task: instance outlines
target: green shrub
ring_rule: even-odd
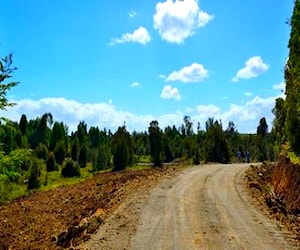
[[[39,163],[37,158],[34,158],[32,161],[29,171],[28,186],[28,190],[39,188],[40,184],[38,177],[40,173],[40,169]]]
[[[43,159],[46,160],[48,156],[48,150],[47,146],[41,143],[35,148],[35,152],[37,156],[39,159]]]
[[[47,172],[56,171],[58,170],[58,166],[57,166],[55,157],[53,152],[50,152],[48,156],[46,164]]]
[[[66,147],[63,141],[61,141],[63,140],[59,141],[55,147],[54,152],[55,157],[56,161],[58,164],[62,164],[65,158],[66,154]]]
[[[64,167],[62,169],[62,176],[66,178],[71,177],[79,177],[80,175],[80,168],[78,163],[73,161],[74,160],[67,160],[65,163]]]

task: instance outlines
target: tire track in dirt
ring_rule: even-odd
[[[163,186],[154,190],[149,203],[142,212],[142,222],[132,240],[131,245],[131,249],[297,249],[287,241],[285,234],[274,223],[250,204],[242,190],[242,175],[249,165],[243,164],[232,164],[224,165],[212,164],[193,168],[187,170],[177,178],[175,182],[168,190],[164,190]]]
[[[175,177],[164,179],[146,195],[146,191],[141,195],[133,194],[129,201],[118,209],[108,222],[102,227],[92,241],[88,242],[84,249],[200,249],[298,249],[288,239],[288,233],[282,231],[278,225],[255,207],[248,199],[243,186],[243,175],[249,164],[212,164],[192,167],[185,170]]]

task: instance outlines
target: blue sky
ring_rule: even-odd
[[[15,0],[7,1],[1,0],[0,31],[0,55],[3,56],[10,52],[14,53],[14,65],[18,68],[13,78],[21,83],[9,92],[8,97],[18,105],[0,114],[18,122],[23,112],[30,119],[50,111],[56,120],[65,122],[71,131],[75,129],[79,121],[83,120],[90,126],[96,126],[114,130],[125,122],[129,130],[145,131],[152,120],[157,120],[162,128],[168,125],[182,125],[184,115],[189,115],[196,126],[199,121],[203,129],[208,116],[221,119],[225,129],[230,119],[234,122],[239,132],[255,132],[260,119],[265,116],[270,128],[273,117],[271,112],[276,98],[283,95],[284,83],[283,69],[288,53],[287,45],[291,28],[284,22],[292,16],[293,0],[254,0],[250,1],[234,0],[225,0],[221,2],[209,0],[126,1],[92,0],[41,0],[37,1]]]

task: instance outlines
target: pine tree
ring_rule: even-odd
[[[87,148],[85,144],[83,144],[80,149],[79,158],[79,164],[81,168],[85,168],[87,163]]]
[[[77,161],[78,161],[79,157],[80,149],[79,141],[77,137],[76,135],[73,141],[71,153],[71,156],[72,160]]]

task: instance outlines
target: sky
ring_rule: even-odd
[[[18,68],[13,74],[11,80],[18,81],[19,85],[8,92],[7,97],[18,105],[0,112],[0,115],[18,122],[22,114],[26,114],[28,119],[33,119],[47,112],[51,112],[55,121],[62,121],[69,126],[69,131],[76,131],[77,124],[83,120],[89,126],[96,126],[114,131],[125,123],[129,131],[147,131],[150,121],[157,120],[161,128],[168,126],[181,126],[185,115],[190,116],[195,126],[200,122],[201,128],[205,129],[205,123],[210,116],[221,121],[225,130],[229,121],[233,121],[238,131],[242,133],[255,132],[261,118],[265,117],[270,129],[273,121],[272,109],[276,98],[283,97],[285,88],[283,68],[288,56],[288,42],[290,34],[290,26],[285,23],[291,16],[293,8],[293,0],[225,0],[221,1],[207,0],[165,0],[158,1],[122,0],[9,0],[1,0],[0,29],[0,56],[3,57],[9,53],[13,53],[14,66]]]

